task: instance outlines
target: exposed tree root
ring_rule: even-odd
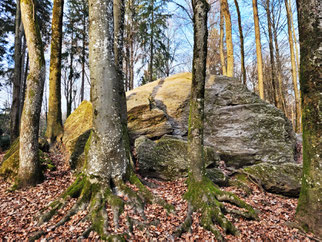
[[[187,216],[183,224],[177,228],[174,234],[176,236],[181,236],[182,233],[189,231],[192,223],[192,214],[194,211],[202,213],[201,214],[200,224],[206,229],[212,232],[219,241],[223,241],[223,237],[221,233],[214,224],[218,224],[226,233],[236,235],[239,233],[235,226],[225,217],[225,214],[230,213],[236,214],[244,217],[248,219],[259,219],[254,209],[249,205],[232,193],[223,191],[208,178],[204,176],[202,181],[200,182],[195,181],[190,175],[187,181],[188,185],[188,189],[184,196],[184,197],[188,202],[188,209]],[[243,209],[245,211],[235,209],[227,210],[222,202],[227,202]]]
[[[58,211],[66,205],[71,198],[77,198],[77,202],[57,224],[51,228],[51,231],[64,224],[74,215],[81,210],[87,209],[88,213],[84,219],[91,221],[91,226],[82,234],[82,238],[86,238],[91,231],[96,231],[99,235],[101,239],[105,240],[120,241],[124,240],[124,235],[113,235],[108,233],[108,223],[109,221],[106,206],[109,205],[113,213],[113,222],[116,230],[119,226],[119,216],[123,213],[125,203],[131,206],[135,212],[145,219],[144,209],[145,203],[157,203],[163,206],[168,211],[172,210],[172,206],[160,199],[155,197],[141,182],[132,170],[129,177],[129,182],[137,187],[140,191],[136,192],[134,191],[126,185],[124,181],[120,179],[112,179],[108,184],[100,182],[100,179],[93,177],[89,177],[83,174],[80,174],[72,185],[55,201],[49,204],[44,213],[38,218],[39,225],[50,220]],[[130,234],[132,230],[133,224],[143,223],[127,217]],[[45,234],[45,231],[39,231],[29,238],[30,240],[34,240]]]

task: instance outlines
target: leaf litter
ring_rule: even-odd
[[[44,182],[36,186],[12,192],[9,191],[11,185],[1,178],[0,183],[0,240],[25,240],[39,230],[49,232],[41,237],[38,241],[61,240],[70,240],[74,241],[91,225],[84,218],[87,214],[86,210],[79,212],[63,225],[53,230],[51,229],[75,203],[76,199],[71,199],[67,206],[60,210],[58,214],[49,221],[40,226],[37,225],[37,217],[48,204],[58,198],[61,193],[74,181],[75,177],[69,169],[65,157],[62,153],[57,151],[48,154],[57,168],[54,172],[47,170],[45,174],[46,178]],[[167,213],[161,206],[154,204],[146,204],[145,209],[146,222],[141,216],[135,214],[130,206],[126,205],[124,212],[120,218],[118,230],[114,228],[113,219],[111,208],[107,207],[109,218],[110,228],[108,232],[118,234],[127,233],[127,241],[215,241],[213,234],[199,226],[200,213],[193,213],[193,222],[190,233],[185,233],[179,238],[173,238],[171,233],[184,221],[187,210],[187,203],[182,197],[186,190],[185,178],[172,181],[161,181],[144,178],[149,183],[154,184],[153,188],[149,188],[153,193],[175,207],[174,213]],[[252,193],[248,196],[244,191],[234,187],[224,187],[223,190],[234,192],[259,211],[259,222],[229,215],[226,216],[233,222],[240,232],[239,236],[225,235],[226,241],[317,241],[312,234],[306,234],[296,228],[289,227],[288,223],[293,222],[297,204],[297,199],[285,197],[265,192],[255,185],[251,185]],[[135,224],[132,233],[128,233],[128,226],[126,220],[126,215],[140,222]],[[99,240],[98,235],[92,231],[86,241]]]

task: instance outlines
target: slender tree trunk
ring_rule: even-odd
[[[134,37],[135,39],[133,28],[134,30],[134,26],[130,26],[130,38],[129,43],[130,53],[129,76],[129,90],[132,90],[134,87]],[[134,17],[135,13],[133,0],[129,0],[130,2],[130,17],[132,25],[133,25],[134,21]]]
[[[82,73],[81,90],[81,97],[80,95],[81,103],[84,99],[84,95],[85,87],[84,88],[85,82],[85,65],[86,55],[85,51],[86,45],[86,19],[85,10],[84,8],[83,25],[82,42]]]
[[[296,218],[300,225],[307,230],[314,232],[317,237],[322,238],[322,191],[321,187],[322,181],[322,155],[321,157],[322,145],[321,139],[322,137],[322,112],[321,108],[322,92],[322,58],[322,26],[321,22],[322,12],[322,6],[320,2],[315,0],[297,0],[298,15],[301,58],[300,63],[300,77],[303,117],[303,173],[301,190],[296,213]]]
[[[241,16],[239,7],[238,2],[238,0],[234,0],[236,8],[238,19],[239,35],[240,39],[241,63],[241,68],[243,79],[243,84],[246,85],[247,78],[245,64],[244,44],[244,39],[242,25]]]
[[[276,26],[277,22],[276,24],[274,13],[272,16],[272,18],[273,24],[272,24],[274,40],[275,45],[276,59],[277,68],[276,69],[277,73],[278,85],[278,94],[279,96],[278,101],[279,99],[278,105],[277,107],[285,113],[286,116],[288,112],[287,113],[286,103],[283,90],[282,70],[282,68],[281,70],[282,64],[280,60],[280,55],[278,42]]]
[[[302,132],[301,131],[301,114],[300,99],[298,87],[297,76],[297,70],[295,61],[294,48],[292,33],[291,25],[290,12],[289,6],[287,0],[285,0],[285,4],[287,15],[288,31],[291,60],[291,64],[292,76],[294,92],[296,107],[296,116],[295,131],[298,133]]]
[[[248,212],[244,213],[251,218],[257,218],[255,212],[251,207],[236,196],[221,190],[216,186],[212,182],[205,174],[205,169],[203,145],[204,115],[204,103],[207,53],[207,39],[208,35],[207,28],[207,15],[209,6],[206,0],[192,0],[193,11],[194,37],[193,62],[192,65],[192,80],[190,102],[190,108],[188,128],[188,143],[189,165],[189,176],[187,180],[188,188],[183,197],[188,201],[188,210],[186,218],[182,225],[173,234],[180,235],[184,232],[188,231],[191,227],[192,221],[192,213],[195,211],[200,213],[200,225],[213,233],[218,241],[224,241],[221,233],[213,223],[217,224],[227,233],[235,234],[239,232],[230,221],[228,221],[222,211],[226,211],[220,201],[226,201],[246,209]]]
[[[19,120],[21,120],[21,117],[24,103],[25,97],[26,82],[26,78],[28,74],[28,67],[29,57],[27,51],[27,45],[26,40],[24,34],[23,36],[22,52],[21,65],[21,69],[20,92],[19,96],[20,94],[19,101],[20,99],[19,106]],[[21,22],[21,27],[23,30],[23,26]]]
[[[153,40],[154,34],[154,0],[152,0],[151,3],[151,12],[152,16],[151,23],[151,28],[150,45],[150,57],[149,74],[149,82],[152,82],[153,80],[153,61],[154,55],[153,57],[154,47],[154,42],[153,44],[154,38]]]
[[[229,77],[233,77],[234,75],[234,59],[233,50],[232,33],[231,18],[230,14],[229,7],[227,0],[222,0],[223,12],[225,18],[225,22],[226,38],[227,58],[227,76]]]
[[[21,187],[29,185],[34,185],[42,179],[39,160],[38,145],[39,121],[41,109],[43,92],[45,77],[45,62],[41,37],[36,18],[35,7],[32,0],[25,0],[21,2],[21,14],[24,27],[30,59],[30,69],[27,81],[26,99],[24,105],[21,122],[19,161],[19,168],[17,181],[17,185]]]
[[[300,69],[299,52],[298,50],[296,34],[295,30],[293,17],[291,4],[291,0],[289,0],[289,4],[290,16],[292,28],[292,34],[294,42],[295,49],[296,61],[297,65],[298,75],[299,77]]]
[[[12,100],[11,110],[10,117],[11,115],[10,126],[10,136],[11,144],[19,135],[19,130],[20,120],[19,118],[20,114],[19,110],[20,104],[20,98],[21,78],[22,74],[21,69],[22,53],[21,49],[23,29],[22,28],[20,4],[20,0],[17,0],[16,14],[15,19],[15,49],[14,58],[15,62],[13,83],[13,87]]]
[[[52,29],[51,50],[50,63],[49,86],[49,96],[48,111],[49,111],[47,116],[48,120],[47,125],[46,136],[51,144],[55,143],[57,137],[63,133],[62,117],[61,104],[61,62],[62,54],[61,56],[62,46],[62,38],[63,12],[64,0],[54,0],[53,12],[52,21]]]
[[[270,4],[270,0],[266,0],[266,7],[265,5],[266,11],[268,25],[269,41],[270,58],[271,74],[271,80],[273,91],[273,98],[275,106],[278,107],[278,101],[279,103],[278,96],[278,91],[276,87],[276,74],[275,67],[274,52],[273,41],[272,26],[271,17]]]
[[[227,75],[226,63],[225,63],[224,46],[224,16],[222,2],[220,2],[220,41],[219,45],[220,43],[219,49],[220,47],[220,59],[222,70],[222,75]]]
[[[194,22],[194,45],[193,58],[192,81],[190,103],[190,109],[188,129],[188,149],[190,160],[190,168],[192,177],[198,182],[202,181],[204,173],[203,135],[204,121],[204,95],[205,87],[206,69],[207,47],[207,40],[208,36],[207,25],[207,15],[209,8],[208,3],[204,0],[192,0],[192,3],[194,11],[193,24]]]
[[[71,113],[72,109],[72,102],[73,82],[74,72],[73,68],[74,54],[74,23],[72,22],[71,42],[70,62],[70,67],[69,65],[70,72],[69,70],[68,85],[67,89],[68,91],[66,96],[67,98],[67,103],[66,101],[67,109],[66,118],[68,118]]]
[[[257,59],[258,79],[258,89],[260,98],[264,100],[265,99],[264,94],[264,88],[263,73],[262,54],[261,45],[261,41],[260,32],[258,15],[257,0],[252,0],[253,8],[254,22],[255,30],[256,50]]]

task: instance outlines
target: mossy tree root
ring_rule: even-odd
[[[91,226],[84,232],[81,238],[86,238],[91,231],[96,231],[102,240],[117,240],[119,241],[124,239],[123,235],[112,235],[108,233],[108,215],[105,206],[110,205],[113,215],[113,220],[115,231],[119,226],[119,216],[123,213],[125,203],[132,207],[135,212],[145,219],[144,208],[146,203],[158,202],[158,203],[163,205],[167,209],[172,209],[171,205],[165,205],[166,203],[160,199],[158,199],[143,185],[138,177],[133,172],[129,179],[130,183],[136,185],[139,191],[135,192],[125,184],[124,180],[112,179],[109,184],[99,182],[99,179],[94,177],[89,177],[80,173],[75,181],[57,200],[49,204],[47,208],[41,212],[46,212],[39,216],[38,223],[39,225],[50,220],[58,211],[66,205],[71,198],[77,198],[77,202],[57,224],[51,228],[51,231],[64,224],[74,215],[79,211],[85,209],[89,211],[86,217],[82,220],[87,219],[91,222]],[[134,220],[128,217],[129,232],[131,233]],[[43,231],[38,232],[39,237],[43,235]],[[33,238],[37,238],[38,236],[34,234]]]
[[[187,216],[183,224],[177,228],[174,234],[176,236],[181,236],[182,233],[189,231],[192,223],[192,214],[194,211],[202,213],[201,214],[200,224],[206,229],[212,232],[215,236],[217,240],[222,241],[224,240],[220,231],[216,228],[215,224],[217,224],[227,233],[236,235],[240,232],[236,228],[224,215],[228,213],[232,213],[250,219],[258,219],[257,213],[255,211],[251,206],[239,198],[234,194],[229,192],[223,191],[208,178],[204,176],[202,181],[200,182],[195,181],[190,175],[187,181],[188,189],[184,196],[184,197],[188,202],[188,209]],[[244,211],[233,209],[226,209],[222,202],[227,202],[243,209]]]

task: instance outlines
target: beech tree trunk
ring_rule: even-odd
[[[113,1],[89,0],[90,12],[90,29],[89,36],[90,46],[89,44],[90,54],[89,59],[90,63],[91,83],[91,98],[93,106],[93,131],[91,136],[90,147],[88,153],[86,173],[89,177],[91,176],[99,178],[100,183],[105,183],[109,184],[112,178],[117,178],[122,179],[126,171],[128,161],[126,154],[122,132],[123,131],[121,117],[123,112],[121,103],[123,98],[120,88],[120,80],[115,66],[113,50],[114,46],[113,37],[113,12],[107,10],[113,8]]]
[[[279,49],[277,34],[276,24],[274,13],[272,16],[272,24],[274,40],[276,56],[276,62],[277,66],[276,71],[277,71],[278,87],[278,94],[279,96],[278,101],[279,99],[278,105],[277,107],[285,113],[285,116],[287,114],[286,103],[283,90],[282,70],[281,68],[282,64],[280,60],[280,56]]]
[[[229,77],[233,77],[234,75],[234,59],[233,50],[232,33],[231,18],[230,14],[229,7],[227,0],[221,0],[221,2],[223,10],[222,9],[225,18],[225,22],[226,38],[227,58],[227,76]]]
[[[278,107],[278,101],[279,103],[278,97],[279,99],[278,92],[278,91],[276,87],[276,76],[275,65],[274,54],[273,39],[272,28],[271,15],[270,4],[270,0],[266,0],[266,7],[265,5],[266,11],[268,25],[269,41],[270,58],[271,72],[271,80],[273,91],[273,98],[275,106]]]
[[[243,79],[243,84],[246,85],[247,78],[246,73],[245,62],[244,45],[244,39],[242,25],[241,16],[238,1],[236,0],[234,0],[236,8],[238,19],[239,35],[240,39],[241,63],[241,68]]]
[[[27,81],[26,99],[25,100],[21,121],[19,161],[19,168],[17,182],[18,187],[21,187],[29,185],[34,185],[42,179],[39,161],[38,144],[39,120],[40,116],[43,92],[45,77],[45,62],[40,31],[37,22],[34,3],[32,0],[23,0],[21,3],[21,14],[25,32],[30,61],[30,69]]]
[[[192,2],[194,13],[193,21],[194,25],[194,44],[193,53],[192,76],[192,81],[190,103],[190,108],[188,130],[188,149],[190,160],[190,168],[192,177],[198,182],[202,181],[204,173],[203,137],[204,121],[204,95],[205,87],[206,69],[207,47],[208,30],[207,29],[207,14],[209,10],[208,3],[204,0],[192,0]]]
[[[17,0],[16,14],[15,19],[15,42],[14,49],[15,47],[14,58],[15,64],[14,68],[13,89],[12,98],[12,102],[10,116],[11,117],[10,122],[10,137],[11,143],[17,138],[19,137],[20,115],[20,103],[21,101],[20,96],[21,88],[22,70],[21,66],[22,62],[22,57],[23,53],[21,48],[23,31],[21,19],[20,0]]]
[[[51,50],[50,63],[49,86],[49,100],[48,109],[49,109],[47,117],[48,119],[47,125],[46,136],[51,144],[55,142],[57,137],[63,133],[62,117],[61,104],[61,65],[62,37],[63,12],[64,0],[54,0],[53,12],[52,21],[52,29]]]
[[[257,60],[258,80],[258,89],[260,98],[264,100],[265,99],[264,94],[264,90],[263,73],[262,54],[261,46],[261,42],[260,31],[258,15],[257,0],[252,0],[253,8],[254,21],[255,31],[256,50]]]
[[[220,47],[220,59],[222,71],[222,75],[227,75],[226,63],[225,63],[224,46],[224,16],[222,2],[220,2],[220,41],[219,45],[220,43],[219,49]]]
[[[66,89],[67,90],[66,97],[66,109],[67,107],[66,119],[68,118],[72,111],[73,89],[73,85],[74,71],[73,67],[74,55],[74,24],[72,21],[71,26],[72,31],[71,34],[71,46],[70,59],[70,63],[69,70],[70,68],[69,74],[68,81]]]
[[[297,0],[298,15],[301,59],[300,62],[300,78],[303,116],[303,168],[302,185],[296,213],[296,219],[304,229],[314,232],[317,237],[322,238],[322,174],[322,158],[321,154],[322,148],[322,144],[321,140],[322,136],[322,112],[321,108],[322,92],[322,58],[322,25],[321,21],[322,17],[322,6],[320,2],[315,0]]]
[[[292,77],[294,92],[296,109],[295,107],[295,111],[296,116],[295,123],[295,131],[298,133],[302,132],[301,131],[301,112],[300,99],[298,87],[297,76],[297,70],[296,66],[294,50],[294,46],[292,34],[292,24],[291,22],[292,20],[290,16],[290,11],[289,7],[288,2],[289,1],[285,0],[285,4],[287,15],[287,20],[289,41],[291,60],[291,65]]]
[[[83,24],[82,41],[82,73],[81,90],[80,95],[81,103],[84,99],[85,85],[85,64],[86,56],[85,58],[86,52],[85,53],[86,45],[86,26],[85,3],[83,3],[83,13],[84,11],[83,18]]]
[[[154,34],[154,0],[151,0],[151,6],[150,8],[152,17],[151,22],[151,28],[150,45],[150,53],[149,70],[149,82],[152,82],[153,80],[153,68],[154,50],[154,38],[153,40]]]

